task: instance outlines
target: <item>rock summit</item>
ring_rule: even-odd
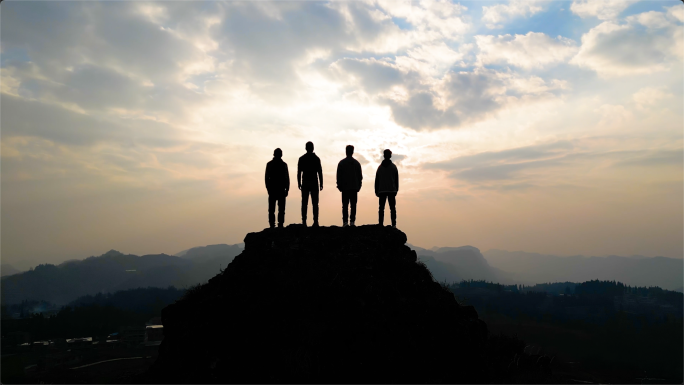
[[[425,265],[417,261],[415,252],[406,246],[407,236],[396,228],[376,226],[307,228],[301,225],[290,225],[285,228],[266,229],[246,236],[244,250],[220,273],[205,284],[189,290],[184,298],[164,309],[162,315],[165,335],[154,370],[163,382],[194,383],[433,383],[480,382],[486,369],[482,355],[488,332],[473,307],[459,305],[453,294],[434,280]]]

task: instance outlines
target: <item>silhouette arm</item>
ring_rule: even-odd
[[[287,196],[289,191],[290,185],[290,181],[289,172],[287,164],[285,164],[285,182],[286,180],[285,187],[285,196]]]
[[[301,189],[301,172],[302,174],[301,165],[301,161],[302,163],[301,157],[298,162],[297,169],[297,179],[298,189],[302,190]]]
[[[342,166],[342,162],[341,160],[338,164],[336,175],[336,186],[339,191],[343,191],[340,188],[340,170]]]
[[[269,169],[268,164],[267,164],[265,172],[265,186],[268,191],[269,189]]]
[[[358,176],[359,184],[359,189],[356,191],[359,192],[362,186],[363,175],[362,174],[362,169],[360,164],[357,160],[356,165],[356,167]]]
[[[317,160],[318,166],[317,173],[318,173],[320,180],[320,191],[324,190],[323,189],[323,180],[322,167],[320,161],[320,159]]]
[[[379,167],[377,171],[376,170],[375,184],[374,182],[375,195],[378,196],[379,196],[378,191],[378,185],[379,181],[378,176],[380,170]]]

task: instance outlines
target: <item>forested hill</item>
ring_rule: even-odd
[[[2,278],[2,303],[6,305],[15,304],[25,300],[47,301],[59,305],[64,305],[82,296],[143,287],[163,287],[174,286],[178,288],[184,288],[204,282],[219,273],[221,268],[225,268],[234,257],[235,253],[213,253],[207,257],[197,259],[185,258],[163,254],[138,256],[128,255],[112,250],[100,256],[87,258],[81,261],[69,261],[59,265],[43,264],[29,271]]]
[[[647,372],[650,378],[657,378],[660,383],[681,383],[684,358],[682,343],[684,294],[655,287],[638,287],[625,285],[620,282],[594,280],[576,284],[570,282],[541,284],[532,286],[516,285],[504,285],[481,281],[465,281],[449,286],[453,293],[465,304],[473,305],[492,331],[518,336],[529,344],[543,347],[545,351],[556,356],[558,360],[573,363],[572,369],[588,374],[582,380],[588,383],[640,383]]]
[[[179,299],[185,294],[186,290],[173,287],[164,288],[149,287],[118,291],[114,293],[99,293],[95,295],[89,295],[81,297],[69,303],[67,307],[94,306],[111,306],[119,309],[132,311],[137,313],[154,314],[158,315],[161,314],[161,309]]]

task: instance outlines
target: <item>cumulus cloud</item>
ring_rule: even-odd
[[[373,59],[359,59],[345,58],[335,62],[330,66],[341,74],[345,74],[352,75],[350,81],[355,83],[360,87],[364,88],[367,92],[376,93],[384,91],[395,85],[403,84],[404,74],[390,63]]]
[[[684,22],[684,8],[679,5],[674,5],[676,6],[667,7],[666,6],[668,18],[669,17],[680,22]]]
[[[648,28],[657,29],[670,27],[671,23],[666,13],[653,11],[650,11],[626,17],[625,20],[630,23],[637,23],[642,25]]]
[[[555,98],[557,94],[568,88],[567,82],[555,79],[547,81],[537,76],[521,76],[508,72],[499,72],[481,68],[471,71],[453,71],[447,74],[430,88],[421,87],[408,91],[409,96],[406,100],[385,98],[380,100],[390,106],[394,120],[399,125],[416,130],[425,130],[445,128],[456,128],[468,123],[484,120],[494,116],[501,110],[517,103],[532,103],[550,98]]]
[[[473,45],[467,44],[461,45],[459,51],[456,51],[447,46],[442,40],[441,42],[429,43],[417,46],[407,50],[406,55],[397,55],[394,60],[398,68],[406,72],[411,71],[415,71],[423,76],[437,78],[443,76],[452,66],[459,65],[464,57],[466,52],[470,50]]]
[[[467,19],[463,14],[468,9],[466,6],[446,0],[425,0],[415,1],[405,0],[401,1],[389,0],[379,0],[378,5],[392,17],[402,19],[411,26],[412,33],[408,33],[407,36],[413,43],[423,43],[437,38],[444,39],[459,39],[470,28],[470,24]]]
[[[604,104],[600,106],[594,111],[599,112],[602,117],[598,125],[603,128],[608,127],[612,127],[616,128],[624,125],[634,117],[633,113],[629,109],[622,105]]]
[[[608,77],[650,73],[669,69],[674,65],[680,65],[684,50],[684,31],[681,24],[677,24],[660,12],[647,12],[627,18],[626,23],[622,24],[606,21],[595,27],[582,36],[582,43],[578,54],[572,59],[571,63],[594,70],[601,76]]]
[[[392,148],[396,162],[402,164],[408,202],[449,188],[442,178],[424,175],[420,161],[433,160],[425,169],[440,170],[466,188],[519,191],[596,169],[595,160],[625,161],[613,169],[630,175],[629,187],[645,173],[633,167],[669,167],[660,180],[682,180],[675,148],[682,134],[674,123],[680,110],[657,107],[681,96],[667,83],[680,79],[682,5],[617,19],[604,9],[576,11],[606,19],[598,26],[567,20],[573,31],[585,29],[581,50],[571,41],[548,33],[556,27],[535,23],[533,33],[524,18],[544,12],[545,3],[516,1],[484,4],[482,20],[474,20],[481,4],[426,0],[410,1],[379,0],[347,2],[10,2],[2,4],[2,60],[0,64],[2,137],[3,220],[12,231],[3,235],[3,251],[16,258],[43,253],[52,255],[57,246],[92,240],[96,251],[128,237],[144,240],[148,251],[159,252],[169,245],[169,226],[176,228],[185,248],[205,242],[173,224],[195,217],[198,234],[220,234],[208,242],[226,242],[225,234],[242,234],[262,220],[252,215],[261,204],[263,166],[276,146],[282,148],[291,168],[307,140],[315,141],[326,174],[339,159],[347,142],[357,146],[357,157],[370,173],[382,147]],[[647,131],[652,152],[607,154],[606,146],[618,150],[623,143],[609,138],[593,152],[581,147],[575,140],[580,130],[608,129],[639,137],[638,124],[659,129]],[[565,66],[550,68],[580,50],[574,63],[599,72],[629,74],[670,69],[670,73],[635,84],[618,80],[594,79]],[[510,27],[510,35],[474,37],[482,24],[489,28]],[[229,215],[247,218],[228,231],[215,232]],[[547,144],[490,152],[485,149],[539,141]],[[159,229],[156,243],[144,232]],[[536,108],[548,100],[553,100],[553,108]],[[85,236],[70,229],[94,229]],[[121,226],[122,218],[141,227]],[[633,148],[649,147],[633,139]],[[665,142],[671,152],[658,152]],[[25,242],[40,233],[39,242]],[[63,255],[76,249],[64,246]]]
[[[572,12],[584,18],[589,17],[596,17],[602,20],[611,20],[617,18],[622,11],[637,1],[635,0],[574,0],[570,8]]]
[[[540,5],[541,1],[531,0],[524,1],[520,0],[513,0],[505,4],[498,4],[490,6],[483,6],[482,11],[483,15],[482,20],[488,28],[493,29],[502,28],[504,22],[517,17],[526,17],[539,12],[543,9]]]
[[[554,39],[543,33],[529,32],[525,35],[508,35],[491,36],[479,35],[474,37],[480,52],[477,57],[483,64],[503,63],[528,69],[533,68],[540,68],[549,65],[562,62],[577,52],[577,47],[575,41],[559,36]]]
[[[409,90],[408,98],[404,100],[383,99],[391,108],[393,118],[399,125],[416,130],[429,129],[437,129],[447,127],[457,127],[463,123],[482,118],[500,108],[503,102],[502,97],[505,92],[504,81],[494,71],[479,70],[471,72],[449,72],[432,87],[425,87],[419,84],[413,89]]]
[[[632,99],[636,104],[638,108],[642,110],[648,107],[656,105],[661,101],[668,98],[672,97],[673,95],[667,91],[665,87],[644,87],[634,94],[633,93]]]
[[[389,101],[394,119],[399,125],[417,130],[424,129],[431,129],[455,126],[459,125],[461,121],[457,114],[453,110],[447,109],[440,109],[435,104],[435,95],[429,92],[422,92],[411,95],[407,101],[401,102]]]

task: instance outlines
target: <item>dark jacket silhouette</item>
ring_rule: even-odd
[[[384,218],[384,213],[385,203],[389,202],[392,226],[396,228],[396,196],[399,189],[399,180],[397,167],[392,162],[389,158],[391,157],[391,153],[387,149],[385,153],[385,158],[377,169],[375,181],[375,193],[379,200],[379,209],[378,214],[379,224],[383,226]]]
[[[281,195],[287,196],[289,191],[290,183],[289,173],[287,164],[282,159],[273,157],[275,158],[268,162],[266,167],[265,178],[266,189],[270,195],[280,196]]]
[[[285,217],[286,199],[288,195],[290,184],[289,172],[287,164],[281,159],[282,153],[278,148],[274,154],[274,159],[267,163],[265,175],[265,182],[268,193],[268,216],[270,228],[275,226],[275,205],[278,204],[278,226],[283,227]]]
[[[363,179],[361,166],[359,162],[351,156],[348,156],[338,163],[337,174],[337,187],[339,191],[353,191],[358,192],[361,188]]]
[[[348,226],[348,219],[352,220],[350,225],[355,226],[357,202],[357,193],[361,190],[363,176],[360,163],[352,157],[354,147],[350,146],[351,150],[347,149],[347,157],[342,160],[338,163],[337,174],[337,189],[342,192],[343,218],[343,226]],[[348,207],[351,206],[351,216],[349,216]]]
[[[375,184],[375,193],[377,197],[381,193],[397,193],[399,190],[399,183],[398,170],[397,168],[390,159],[384,159],[378,168],[376,173]]]
[[[301,208],[302,222],[306,226],[308,200],[310,195],[311,199],[314,223],[312,224],[318,227],[318,220],[319,208],[318,204],[319,198],[319,191],[323,189],[323,179],[321,163],[319,158],[313,151],[313,146],[311,143],[310,152],[308,148],[307,153],[299,158],[297,175],[298,185],[301,190],[302,196],[302,204]]]
[[[311,152],[312,153],[307,153],[300,157],[298,163],[298,171],[297,175],[298,179],[298,184],[302,189],[305,187],[311,189],[319,189],[319,179],[321,187],[323,183],[322,169],[320,159],[315,153]]]

